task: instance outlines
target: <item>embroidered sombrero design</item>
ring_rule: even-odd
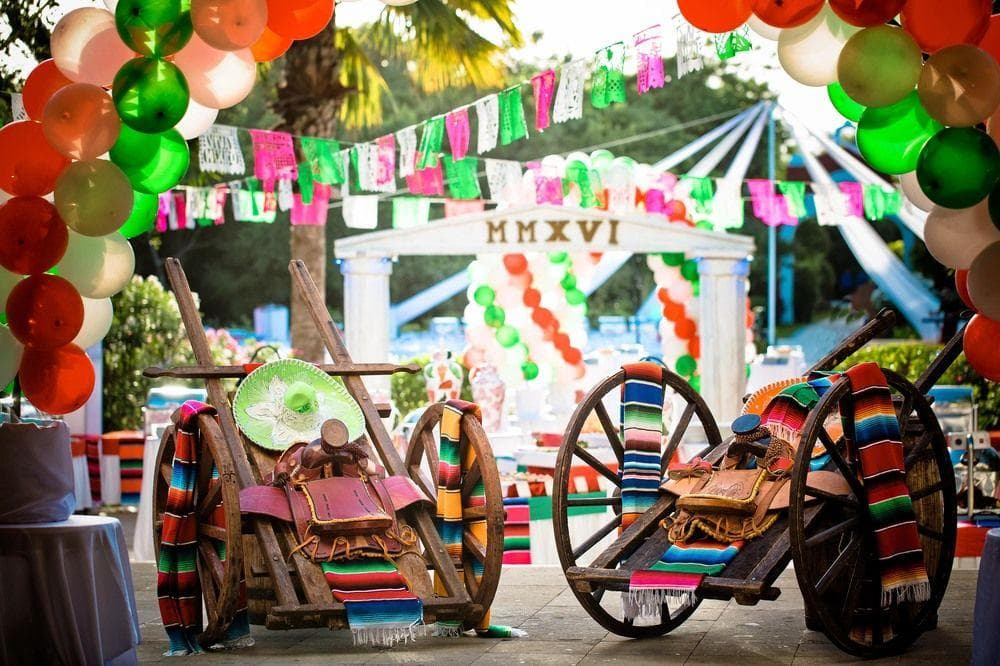
[[[346,424],[351,442],[364,434],[365,421],[360,407],[340,382],[313,365],[297,359],[284,359],[265,364],[252,371],[239,386],[233,400],[233,410],[235,421],[245,436],[257,445],[270,450],[282,451],[295,442],[311,442],[319,437],[322,424],[328,419],[338,419]]]

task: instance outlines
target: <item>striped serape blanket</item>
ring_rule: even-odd
[[[621,473],[622,522],[619,530],[623,531],[655,503],[659,495],[659,486],[661,482],[661,443],[663,427],[662,416],[664,395],[663,386],[663,367],[650,361],[622,366],[626,377],[621,394],[621,426],[624,443],[624,458]]]
[[[422,624],[422,601],[410,591],[393,561],[376,558],[359,559],[325,562],[320,564],[334,597],[345,605],[349,625],[355,644],[379,647],[391,647],[400,642],[406,642],[415,638],[416,627]]]
[[[483,564],[472,557],[471,571],[465,569],[463,559],[463,535],[466,528],[482,545],[487,546],[488,536],[486,519],[464,521],[463,516],[462,486],[465,474],[472,468],[476,460],[476,451],[461,438],[461,418],[467,414],[481,420],[481,415],[478,405],[460,400],[452,400],[445,403],[440,428],[438,485],[436,525],[447,550],[461,577],[472,575],[478,582],[483,576]],[[459,622],[438,622],[435,631],[436,635],[460,635],[466,628],[474,628],[480,637],[518,637],[526,635],[523,631],[510,627],[490,624],[490,613],[488,609],[476,627],[467,627]],[[473,488],[467,500],[467,506],[472,507],[486,505],[485,488],[481,478]],[[447,596],[447,591],[439,576],[435,576],[435,592],[442,596]]]
[[[530,497],[505,497],[503,501],[506,517],[504,525],[504,548],[503,565],[524,565],[531,564],[530,539]]]
[[[183,404],[175,418],[175,446],[171,481],[166,501],[157,568],[157,591],[160,613],[169,641],[168,657],[203,652],[197,640],[203,629],[202,604],[202,590],[197,569],[197,520],[195,491],[198,475],[199,434],[197,421],[200,414],[215,414],[215,409],[201,402],[190,401]],[[219,647],[230,648],[252,646],[247,612],[245,583],[241,574],[237,611]],[[223,543],[217,542],[214,547],[223,562],[226,555]],[[222,511],[214,511],[212,520],[223,528]],[[218,479],[218,471],[213,469],[213,478]]]
[[[630,578],[629,591],[623,597],[623,612],[626,619],[634,619],[638,617],[659,617],[664,604],[673,599],[677,599],[684,605],[694,604],[695,594],[704,577],[718,575],[739,552],[745,542],[741,541],[725,544],[710,540],[700,540],[687,543],[676,543],[671,545],[658,562],[654,563],[650,569],[633,572]]]

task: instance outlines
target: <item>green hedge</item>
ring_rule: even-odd
[[[846,366],[871,361],[896,372],[914,381],[929,364],[942,346],[916,342],[894,342],[867,346],[850,357]],[[939,384],[971,385],[979,410],[979,428],[988,430],[1000,429],[1000,384],[985,380],[972,369],[962,354],[941,378]]]

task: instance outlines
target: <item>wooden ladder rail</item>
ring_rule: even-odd
[[[213,361],[207,337],[185,273],[178,259],[171,257],[165,261],[165,268],[190,342],[197,362],[204,366],[212,365]],[[225,388],[219,378],[205,378],[206,389],[210,403],[216,408],[219,424],[227,445],[230,449],[241,489],[257,485],[246,453],[243,449],[241,436],[234,420]],[[254,530],[263,551],[265,560],[271,579],[274,583],[278,604],[282,606],[295,605],[299,602],[273,527],[266,519],[252,520]]]
[[[959,327],[957,331],[914,382],[915,387],[923,394],[927,395],[930,389],[935,385],[963,351],[964,324]]]
[[[807,373],[818,371],[831,371],[876,337],[891,330],[896,321],[896,314],[892,309],[884,308],[873,318],[862,327],[842,341],[832,350],[809,369]]]
[[[353,363],[342,336],[332,320],[319,294],[317,287],[302,260],[294,260],[289,263],[289,270],[295,287],[305,302],[308,311],[334,363],[338,365],[349,365]],[[392,475],[409,476],[404,462],[393,445],[390,437],[360,376],[349,375],[342,378],[350,394],[358,401],[365,419],[367,432],[384,465]],[[422,536],[426,551],[435,569],[441,576],[446,590],[451,597],[461,602],[471,604],[472,600],[462,582],[432,519],[425,510],[419,509],[406,513],[415,524],[416,531]]]

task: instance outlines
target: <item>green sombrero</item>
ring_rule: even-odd
[[[310,442],[320,437],[321,426],[328,419],[338,419],[347,426],[351,442],[364,434],[365,422],[361,409],[342,384],[315,366],[297,359],[285,359],[267,363],[249,373],[237,389],[233,401],[234,418],[244,435],[254,443],[266,449],[280,451],[297,442]]]

